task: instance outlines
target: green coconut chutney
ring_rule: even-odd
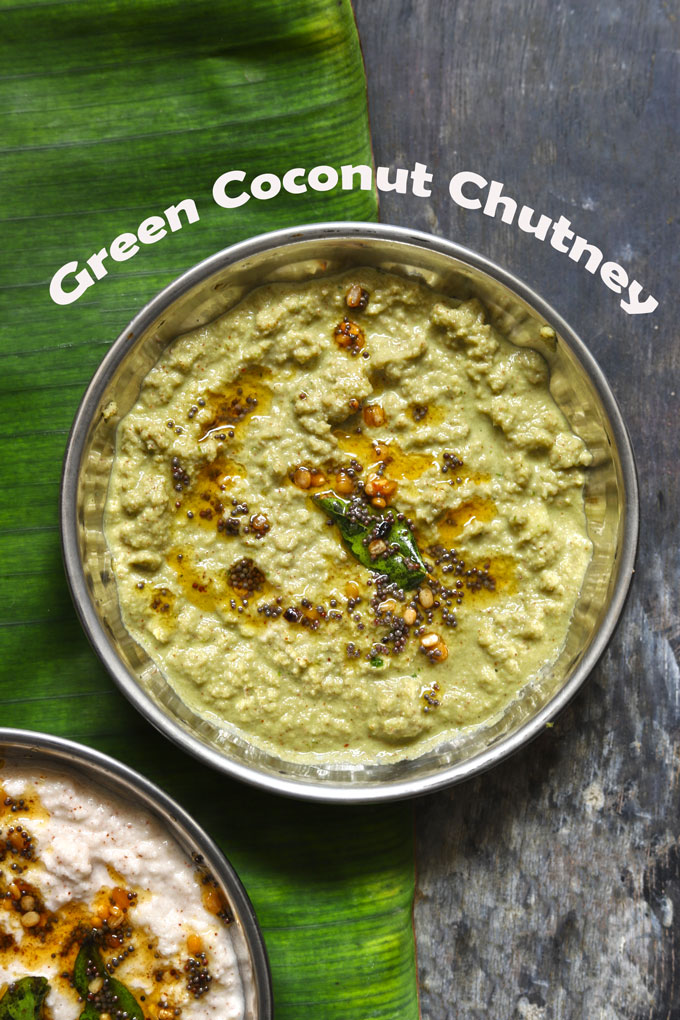
[[[502,710],[561,649],[591,553],[584,510],[583,486],[590,455],[551,397],[546,363],[535,351],[511,345],[487,323],[480,303],[446,298],[415,281],[362,267],[339,276],[261,286],[221,318],[175,340],[143,382],[138,402],[119,424],[105,524],[125,624],[185,702],[203,717],[289,759],[386,760],[415,755],[449,733],[484,722]],[[428,572],[410,587],[384,566],[394,551],[397,524],[414,544]],[[364,549],[354,553],[340,523],[321,506],[321,496],[343,498],[357,519],[367,518]]]

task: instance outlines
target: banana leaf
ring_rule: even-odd
[[[223,246],[265,230],[308,221],[376,218],[377,203],[374,191],[306,192],[223,210],[212,199],[212,182],[227,169],[282,175],[290,167],[371,163],[363,65],[349,0],[170,0],[29,2],[1,3],[0,136],[1,259],[0,294],[0,561],[3,597],[0,613],[0,723],[60,734],[101,748],[143,771],[183,802],[219,841],[244,880],[262,925],[272,964],[278,1018],[415,1020],[418,1014],[411,912],[414,882],[411,810],[405,805],[346,810],[284,801],[220,777],[170,746],[135,713],[114,687],[80,631],[65,583],[60,556],[57,497],[65,441],[79,399],[108,346],[138,309],[177,274]],[[201,218],[117,264],[76,302],[60,307],[48,295],[50,277],[67,261],[83,261],[125,231],[134,231],[143,220],[186,198],[194,199]]]

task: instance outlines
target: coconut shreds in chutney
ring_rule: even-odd
[[[593,548],[587,534],[583,490],[590,454],[551,397],[547,365],[537,351],[512,345],[488,323],[481,303],[444,297],[416,281],[362,267],[337,276],[260,286],[225,315],[176,339],[143,381],[138,401],[120,423],[104,521],[124,622],[183,700],[198,714],[289,760],[386,761],[418,755],[447,736],[495,717],[560,651]],[[326,507],[339,497],[366,532],[354,552]],[[413,543],[426,568],[417,582],[416,561],[396,551],[398,535]],[[384,563],[407,562],[399,578]]]

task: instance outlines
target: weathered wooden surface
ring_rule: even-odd
[[[642,529],[636,578],[621,624],[596,672],[554,727],[510,762],[476,780],[417,803],[419,890],[415,913],[423,1020],[524,1018],[528,1020],[679,1020],[680,1009],[680,845],[678,815],[680,760],[678,453],[679,361],[676,290],[678,277],[678,141],[680,12],[675,4],[657,1],[523,0],[504,5],[480,0],[354,0],[366,65],[376,165],[411,166],[418,159],[435,175],[431,198],[383,194],[382,220],[432,231],[485,253],[519,275],[547,298],[585,340],[612,384],[633,439],[640,474]],[[652,315],[628,316],[600,279],[514,225],[454,205],[447,192],[448,178],[461,169],[504,182],[506,193],[549,217],[568,216],[574,230],[626,268],[660,303]]]

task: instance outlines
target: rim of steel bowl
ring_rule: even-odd
[[[542,298],[519,279],[490,260],[458,244],[414,230],[376,223],[338,222],[283,229],[258,236],[229,247],[209,257],[179,276],[143,307],[115,341],[92,378],[76,414],[67,446],[60,497],[61,525],[64,564],[74,603],[88,638],[117,685],[140,713],[167,737],[205,763],[240,780],[285,795],[327,802],[362,802],[383,801],[424,794],[471,777],[499,763],[536,736],[576,693],[599,659],[614,630],[625,601],[633,571],[638,533],[638,491],[633,453],[626,427],[609,385],[593,356],[568,323]],[[88,436],[110,378],[139,338],[177,300],[218,272],[260,255],[296,245],[333,241],[348,242],[369,252],[371,244],[390,243],[404,248],[447,257],[506,289],[554,329],[589,378],[609,421],[610,433],[618,453],[624,498],[620,511],[623,521],[616,563],[617,578],[599,627],[586,650],[564,683],[532,717],[482,751],[423,776],[399,776],[393,781],[368,784],[329,782],[303,775],[290,776],[282,769],[264,771],[249,762],[236,761],[191,733],[190,728],[169,717],[137,682],[119,658],[107,630],[95,609],[80,553],[77,507],[79,478]],[[362,262],[356,254],[354,264]]]
[[[153,816],[189,857],[194,850],[199,851],[210,871],[224,889],[235,919],[238,934],[230,932],[239,965],[247,1011],[246,1016],[255,1020],[270,1020],[273,1016],[273,1002],[270,971],[265,944],[252,904],[235,870],[216,843],[181,805],[143,775],[118,760],[87,746],[68,739],[35,731],[0,727],[0,760],[21,764],[35,760],[45,767],[73,775],[85,784],[89,779],[97,786]],[[252,988],[246,987],[246,976],[252,983]],[[250,976],[242,972],[248,970],[252,972]]]

